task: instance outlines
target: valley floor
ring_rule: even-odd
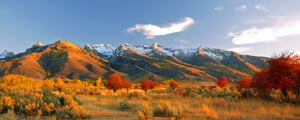
[[[151,93],[142,95],[139,97],[130,98],[126,95],[104,95],[100,96],[80,95],[78,97],[87,111],[91,115],[91,119],[102,119],[125,120],[129,120],[138,119],[138,110],[142,108],[142,104],[146,103],[150,105],[154,105],[163,102],[168,102],[172,104],[178,104],[182,105],[183,113],[182,119],[187,120],[212,119],[256,119],[254,120],[261,119],[267,120],[272,119],[300,119],[300,107],[299,105],[283,103],[262,101],[257,99],[240,99],[232,100],[224,98],[211,98],[198,96],[194,97],[186,97],[175,95],[163,93]],[[121,111],[120,104],[125,98],[129,104],[129,109]],[[167,117],[154,117],[153,119],[171,119],[173,118]]]

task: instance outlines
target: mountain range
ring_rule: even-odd
[[[42,79],[52,77],[64,77],[72,79],[91,80],[95,80],[100,77],[106,78],[109,74],[116,73],[120,74],[123,79],[129,79],[136,82],[145,78],[149,78],[158,81],[169,79],[174,79],[184,81],[215,81],[223,76],[227,77],[232,82],[233,82],[244,76],[248,77],[252,75],[256,72],[267,66],[269,58],[265,57],[252,56],[248,55],[241,55],[234,52],[218,49],[203,47],[187,49],[179,48],[171,48],[155,43],[151,46],[143,45],[137,45],[125,43],[115,47],[109,44],[99,44],[91,45],[87,44],[82,48],[67,41],[58,41],[52,44],[44,45],[38,43],[27,49],[24,53],[15,54],[5,51],[0,54],[0,76],[4,76],[10,74],[19,74]]]

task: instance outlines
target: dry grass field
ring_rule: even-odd
[[[300,119],[300,106],[294,104],[282,103],[267,101],[263,101],[259,99],[237,99],[215,98],[197,96],[195,97],[184,97],[179,95],[175,95],[164,93],[158,93],[150,91],[149,93],[145,94],[141,91],[137,90],[133,90],[130,92],[137,91],[141,93],[141,96],[129,98],[125,93],[122,96],[121,92],[114,94],[97,96],[83,95],[78,96],[83,105],[91,115],[91,119],[102,119],[127,120],[138,119],[138,112],[141,108],[143,104],[149,104],[150,106],[154,106],[161,103],[168,103],[172,104],[181,105],[183,110],[183,115],[182,119],[187,120],[212,119],[248,119],[252,120],[263,119],[265,120],[270,119]],[[126,110],[121,110],[120,104],[125,98],[129,104],[129,108]],[[152,118],[157,120],[164,119],[176,119],[173,117],[156,117]]]
[[[276,91],[272,91],[272,100],[268,100],[255,96],[244,98],[238,89],[232,85],[226,88],[215,87],[215,83],[209,82],[201,82],[195,83],[179,82],[177,88],[170,88],[168,84],[162,83],[161,86],[152,88],[146,92],[142,90],[140,84],[134,84],[127,93],[127,89],[118,89],[115,94],[113,90],[105,88],[101,83],[101,80],[93,81],[85,81],[56,78],[57,79],[40,80],[17,75],[11,75],[0,80],[0,120],[29,119],[43,119],[47,120],[64,119],[81,119],[104,120],[169,120],[173,119],[190,120],[215,119],[225,120],[229,119],[264,120],[282,119],[289,120],[300,119],[300,105],[296,102],[291,102],[281,101],[280,92]]]

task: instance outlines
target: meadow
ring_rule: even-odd
[[[88,81],[72,80],[64,78],[54,78],[43,80],[36,79],[19,75],[10,75],[0,79],[0,101],[1,119],[66,119],[101,119],[130,120],[135,119],[146,120],[155,119],[153,120],[180,119],[184,120],[215,119],[300,119],[300,107],[298,102],[292,102],[282,101],[282,97],[279,91],[275,90],[271,92],[271,100],[258,97],[255,92],[247,97],[243,97],[241,91],[233,84],[226,88],[216,87],[216,83],[210,82],[194,82],[190,83],[182,82],[178,82],[178,86],[174,88],[170,86],[170,81],[164,81],[158,86],[148,90],[147,93],[141,89],[141,84],[133,84],[128,91],[125,88],[114,91],[105,87],[105,82],[100,79]]]

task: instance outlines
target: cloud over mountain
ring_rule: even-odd
[[[195,23],[194,19],[189,17],[185,17],[183,20],[175,23],[169,23],[168,25],[162,26],[155,25],[151,24],[138,24],[133,27],[127,29],[127,31],[131,33],[131,32],[138,31],[136,32],[141,32],[145,35],[147,39],[152,39],[158,36],[163,36],[175,33],[181,32],[185,30],[193,24]]]
[[[236,47],[227,49],[229,51],[237,52],[238,53],[242,53],[252,50],[251,48],[247,47]]]
[[[261,28],[254,27],[240,31],[241,32],[231,32],[227,35],[232,38],[232,42],[237,45],[251,44],[267,42],[271,42],[281,40],[280,38],[289,36],[300,35],[300,21],[290,21],[292,22],[279,23],[275,25],[269,27]]]

